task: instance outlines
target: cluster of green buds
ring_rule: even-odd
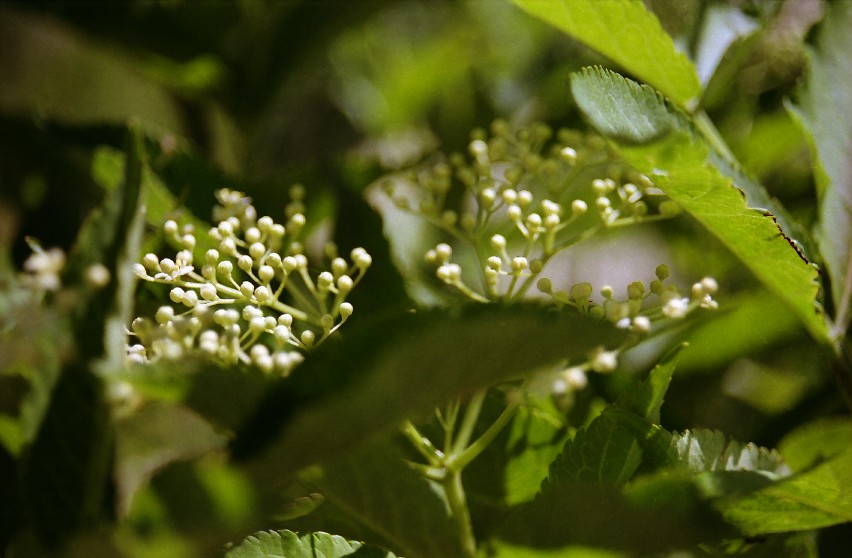
[[[592,299],[594,291],[592,285],[586,282],[572,285],[568,290],[554,291],[549,278],[540,278],[537,285],[539,291],[547,295],[558,308],[571,308],[593,319],[607,320],[620,329],[628,330],[631,334],[621,347],[610,350],[600,346],[591,352],[584,363],[563,368],[553,373],[544,375],[534,381],[533,391],[550,393],[565,398],[587,386],[587,372],[607,374],[617,369],[620,353],[652,333],[654,329],[672,321],[686,318],[692,312],[699,309],[716,310],[719,304],[712,297],[718,290],[718,284],[712,277],[706,277],[692,285],[689,296],[683,296],[676,285],[665,282],[669,275],[669,268],[662,263],[655,270],[656,278],[647,286],[639,280],[628,285],[624,298],[618,298],[610,285],[599,289],[600,301]]]
[[[285,207],[286,223],[277,223],[269,216],[258,217],[251,200],[241,192],[225,189],[216,192],[219,205],[214,211],[215,225],[207,233],[214,248],[209,248],[198,258],[194,255],[197,239],[191,226],[180,226],[174,219],[164,222],[163,231],[168,240],[181,248],[173,258],[163,258],[149,252],[134,268],[136,276],[143,280],[170,286],[169,297],[176,306],[164,305],[157,310],[153,319],[136,318],[128,332],[139,341],[128,348],[129,359],[134,363],[178,358],[189,352],[197,351],[229,363],[252,363],[264,370],[287,374],[303,359],[303,352],[319,345],[352,315],[354,306],[345,299],[372,263],[371,257],[362,247],[352,250],[348,261],[339,255],[333,242],[326,245],[327,269],[315,274],[311,270],[302,239],[306,224],[302,187],[296,186],[290,189],[291,202]]]
[[[462,267],[451,260],[452,246],[443,242],[426,255],[440,280],[476,301],[515,300],[524,297],[546,264],[554,255],[604,229],[668,218],[678,213],[678,207],[644,175],[631,168],[613,153],[601,137],[560,129],[556,134],[547,126],[539,124],[513,132],[505,121],[497,120],[492,125],[490,137],[483,130],[475,131],[469,146],[469,157],[456,153],[446,160],[408,173],[404,179],[386,182],[387,193],[399,208],[418,214],[457,241],[473,247],[479,259],[479,274],[471,281],[462,277]]]
[[[588,283],[576,284],[566,291],[555,291],[549,278],[542,273],[553,256],[603,230],[669,218],[679,214],[679,208],[648,177],[629,166],[614,153],[602,138],[565,129],[554,132],[542,123],[513,132],[504,120],[493,122],[490,136],[483,130],[474,131],[466,156],[455,154],[430,166],[410,172],[400,180],[387,181],[386,192],[399,208],[420,215],[447,235],[447,240],[427,251],[425,258],[439,280],[467,298],[482,303],[516,301],[530,296],[533,285],[559,308],[570,307],[594,319],[607,320],[631,333],[629,344],[650,334],[656,321],[682,318],[697,308],[715,308],[716,281],[707,278],[693,286],[690,298],[681,295],[676,285],[664,283],[670,273],[665,265],[659,266],[648,288],[641,280],[628,285],[625,299],[618,298],[611,287],[600,288],[601,301],[593,301],[593,287]],[[596,349],[583,364],[562,369],[548,389],[559,394],[575,391],[586,385],[586,372],[609,373],[618,366],[618,354],[627,346],[616,349]]]

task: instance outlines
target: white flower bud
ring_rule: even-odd
[[[282,261],[282,266],[285,272],[289,274],[293,271],[298,267],[298,263],[295,257],[291,256],[285,256]]]
[[[453,251],[451,246],[445,243],[441,243],[436,246],[435,250],[436,260],[444,263],[448,261],[452,255]]]
[[[309,330],[304,330],[300,336],[301,341],[307,348],[311,348],[315,341],[315,335],[313,331]]]
[[[208,249],[205,255],[206,262],[211,265],[215,265],[219,260],[220,255],[218,251],[214,249]]]
[[[219,250],[223,253],[227,255],[233,256],[237,254],[236,244],[233,238],[229,237],[225,237],[219,244]]]
[[[275,276],[275,271],[272,266],[266,265],[262,265],[258,271],[258,276],[263,283],[269,283]]]
[[[588,207],[585,201],[579,199],[575,199],[571,205],[572,215],[576,217],[582,215],[586,213],[588,209]]]
[[[218,299],[218,296],[216,288],[214,285],[207,283],[200,287],[199,291],[203,299],[209,301],[214,301]]]
[[[240,292],[244,297],[249,298],[253,295],[254,289],[254,285],[248,281],[244,281],[240,286]]]
[[[190,290],[185,292],[183,298],[182,296],[181,302],[185,305],[190,308],[195,307],[198,302],[198,295],[195,290]]]
[[[219,223],[217,227],[220,233],[224,238],[232,236],[234,232],[234,224],[230,221],[226,220]]]
[[[561,149],[560,154],[561,156],[568,164],[573,166],[576,162],[577,158],[577,151],[570,147],[565,147]]]
[[[511,266],[514,273],[519,273],[529,267],[529,261],[524,257],[516,257],[512,259]]]
[[[701,280],[701,284],[705,293],[712,295],[718,293],[718,283],[714,278],[710,277],[706,277]]]
[[[233,265],[231,261],[226,260],[221,262],[217,265],[217,269],[218,273],[224,276],[230,276],[233,270]]]
[[[522,211],[520,206],[516,204],[512,204],[507,209],[507,214],[508,218],[514,222],[518,222],[522,215]]]
[[[257,227],[261,233],[268,233],[271,229],[274,224],[274,222],[272,218],[268,216],[262,216],[257,221]]]
[[[156,271],[160,269],[159,264],[159,258],[155,254],[151,253],[147,253],[143,258],[142,263],[146,269]]]
[[[251,270],[254,264],[254,261],[251,256],[245,255],[241,255],[237,261],[237,264],[240,269],[247,272]]]
[[[183,299],[185,292],[181,287],[176,287],[170,290],[169,296],[172,301],[176,303],[180,303]]]
[[[339,292],[344,295],[350,292],[354,285],[352,278],[347,275],[341,275],[337,281],[337,287]]]
[[[266,246],[260,242],[256,242],[251,244],[249,248],[249,255],[256,260],[260,260],[266,252]]]
[[[491,269],[498,271],[502,268],[502,259],[497,256],[492,256],[487,259],[487,266]]]
[[[254,227],[250,227],[245,231],[244,235],[245,241],[251,244],[259,242],[261,238],[261,232],[258,228]]]
[[[663,307],[663,314],[667,317],[677,319],[683,318],[687,315],[689,308],[689,299],[685,298],[679,298],[675,297],[666,302]]]
[[[196,239],[194,235],[190,234],[184,234],[181,238],[181,242],[183,247],[188,250],[193,250],[196,245]]]
[[[516,190],[509,188],[503,190],[501,195],[503,200],[507,205],[511,205],[517,203],[518,195]]]
[[[264,331],[266,327],[266,321],[263,316],[256,316],[250,320],[248,325],[250,331],[257,333]]]
[[[277,320],[278,324],[283,325],[287,327],[291,327],[293,323],[293,316],[289,314],[281,314]]]
[[[637,332],[641,334],[646,334],[650,332],[651,328],[651,322],[649,318],[645,316],[636,316],[632,322],[632,329]]]
[[[290,337],[290,327],[283,325],[276,325],[273,330],[273,332],[277,342],[281,344],[287,343]]]
[[[531,205],[533,200],[533,196],[531,192],[526,190],[522,190],[518,192],[518,204],[521,208],[525,208]]]
[[[492,249],[496,252],[502,252],[506,247],[507,243],[505,237],[499,234],[494,234],[490,240]]]
[[[168,220],[164,222],[163,229],[165,234],[171,237],[177,236],[179,230],[177,223],[173,220]]]
[[[614,371],[617,366],[617,352],[613,351],[598,350],[593,356],[590,364],[593,371],[600,373],[608,373]]]
[[[344,302],[339,305],[338,310],[342,320],[348,319],[352,314],[354,310],[353,305],[348,302]]]
[[[149,277],[144,265],[139,263],[133,264],[133,269],[134,275],[140,278],[145,278]]]
[[[371,256],[365,251],[360,252],[358,256],[354,258],[354,262],[357,267],[363,271],[364,270],[371,266],[372,260]]]
[[[268,302],[272,298],[272,294],[268,288],[264,286],[258,286],[254,291],[254,296],[257,301],[262,304]]]
[[[457,264],[448,263],[442,265],[437,269],[436,274],[439,279],[449,284],[459,281],[461,276],[461,267]]]
[[[331,285],[333,284],[334,280],[333,274],[327,271],[325,271],[320,273],[317,277],[317,287],[321,290],[328,290]]]
[[[175,315],[174,310],[171,306],[162,306],[155,312],[155,319],[160,325],[165,324],[173,319]]]

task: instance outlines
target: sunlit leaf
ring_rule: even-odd
[[[698,134],[684,114],[672,112],[673,122],[677,123],[669,133],[657,140],[641,145],[621,145],[620,152],[629,163],[647,175],[655,184],[714,235],[753,272],[769,291],[786,303],[817,341],[827,341],[827,327],[821,311],[816,302],[819,287],[817,271],[800,252],[800,248],[779,225],[780,216],[769,213],[767,208],[774,205],[760,186],[750,181]],[[620,129],[630,129],[632,120],[647,118],[632,99],[640,90],[628,80],[606,70],[594,68],[572,75],[572,90],[578,103],[593,125],[606,132],[605,122]],[[653,103],[659,96],[648,88],[643,88],[644,102]],[[613,106],[624,107],[622,112],[612,112]]]
[[[696,473],[708,471],[752,471],[766,473],[775,476],[788,476],[790,471],[778,451],[758,446],[753,443],[744,444],[732,439],[721,432],[707,429],[696,429],[672,434],[669,443],[668,452],[670,461],[666,465]]]
[[[301,535],[285,530],[279,531],[262,531],[250,536],[225,554],[225,558],[343,558],[357,553],[357,557],[374,558],[394,558],[393,554],[382,551],[374,547],[368,547],[359,542],[349,541],[341,537],[321,532],[308,533]]]
[[[512,0],[515,4],[610,58],[631,74],[654,87],[683,108],[689,108],[701,93],[701,86],[694,67],[685,55],[677,51],[671,38],[663,31],[657,18],[638,0],[611,0],[602,2],[595,0]]]
[[[753,535],[814,529],[852,521],[852,450],[847,450],[832,459],[800,474],[762,488],[744,497],[718,503],[726,520],[734,524],[746,534]]]

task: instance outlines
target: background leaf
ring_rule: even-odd
[[[819,287],[817,270],[798,252],[798,248],[776,221],[776,217],[766,211],[768,197],[738,173],[702,138],[696,135],[683,114],[675,130],[659,140],[642,145],[620,147],[620,153],[632,165],[651,178],[653,182],[714,235],[753,272],[766,288],[787,304],[815,339],[824,342],[828,339],[826,323],[816,302]],[[572,90],[578,103],[593,125],[612,118],[623,126],[635,119],[646,118],[641,112],[629,112],[639,106],[631,99],[639,90],[628,80],[603,69],[586,69],[572,75]],[[643,91],[648,103],[659,97],[646,87]],[[613,98],[618,99],[617,106],[625,108],[623,112],[612,114]],[[748,206],[745,199],[763,209],[759,210]]]
[[[765,487],[742,498],[721,502],[719,506],[726,520],[732,523],[748,535],[808,530],[852,521],[852,450],[846,450],[838,456],[803,473]]]
[[[529,13],[549,23],[611,59],[633,75],[656,88],[682,108],[690,108],[700,95],[701,86],[693,65],[685,55],[677,51],[671,37],[663,31],[655,15],[646,9],[640,0],[609,0],[604,2],[593,0],[513,0],[514,3]]]
[[[797,111],[810,137],[812,156],[817,166],[815,174],[819,197],[819,220],[816,227],[816,235],[828,274],[831,280],[831,290],[837,324],[833,332],[835,336],[844,334],[852,317],[849,306],[852,295],[852,125],[847,118],[838,115],[839,110],[852,106],[852,90],[848,86],[852,76],[852,62],[848,55],[852,47],[852,37],[848,31],[852,25],[852,6],[847,1],[833,4],[823,20],[816,48],[809,55],[810,65],[805,86],[801,93]]]
[[[406,464],[402,453],[386,442],[371,444],[323,469],[319,475],[308,474],[307,484],[322,493],[329,502],[378,535],[377,542],[402,555],[410,557],[459,556],[464,555],[455,525],[450,518],[447,505],[439,489]]]

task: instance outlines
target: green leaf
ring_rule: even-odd
[[[610,487],[593,486],[586,483],[563,483],[553,490],[540,494],[535,501],[515,508],[498,534],[499,539],[512,544],[544,549],[560,548],[569,545],[586,545],[598,548],[626,551],[631,556],[659,555],[662,551],[678,549],[694,549],[695,544],[720,539],[730,531],[702,499],[700,493],[689,480],[667,478],[653,480],[654,484],[646,484],[625,495]]]
[[[752,471],[768,474],[773,477],[790,475],[790,471],[780,455],[776,450],[764,448],[752,443],[743,444],[728,437],[722,432],[705,429],[696,429],[672,434],[667,447],[668,463],[657,463],[658,466],[671,466],[694,473],[710,471]]]
[[[510,307],[483,305],[466,307],[454,316],[439,310],[355,319],[343,335],[318,349],[270,397],[238,437],[234,449],[236,456],[264,453],[254,464],[258,472],[266,471],[270,482],[280,481],[284,473],[332,457],[405,420],[424,415],[454,396],[463,396],[501,381],[519,378],[566,359],[582,358],[599,345],[617,345],[626,335],[610,325],[571,313],[559,315],[536,306],[517,305]]]
[[[382,441],[369,445],[322,469],[321,473],[308,472],[306,483],[323,494],[328,501],[376,534],[376,542],[408,558],[440,556],[463,556],[463,552],[455,525],[449,515],[447,504],[440,490],[407,465],[401,451]]]
[[[180,361],[161,361],[131,368],[128,372],[117,375],[116,379],[131,384],[138,393],[151,399],[173,403],[181,403],[199,414],[219,429],[232,432],[242,427],[265,397],[281,380],[250,365],[227,366],[198,357],[184,359]]]
[[[682,108],[691,109],[701,92],[701,86],[694,67],[685,55],[677,51],[671,38],[663,30],[655,15],[646,9],[641,0],[611,0],[603,2],[596,0],[513,0],[514,3],[529,13],[547,22],[608,57],[634,76],[653,86]]]
[[[53,310],[37,306],[35,301],[26,295],[16,300],[7,300],[8,305],[0,315],[0,393],[4,394],[2,408],[0,412],[0,442],[11,455],[19,455],[33,440],[50,403],[53,389],[60,376],[63,362],[68,359],[71,351],[67,320]]]
[[[115,475],[119,515],[125,516],[130,507],[134,494],[143,483],[147,482],[156,471],[173,461],[194,459],[214,449],[224,447],[227,439],[197,415],[182,407],[153,402],[129,414],[118,417],[116,423]]]
[[[108,488],[111,451],[111,433],[109,423],[109,409],[104,397],[104,387],[100,379],[79,363],[72,363],[64,368],[54,391],[52,400],[37,435],[23,461],[22,484],[23,504],[40,544],[50,551],[58,550],[75,534],[98,525],[109,512],[106,497]]]
[[[682,344],[675,347],[662,357],[660,361],[649,374],[647,378],[638,384],[635,388],[626,390],[616,403],[617,407],[627,410],[645,419],[653,424],[659,423],[661,407],[682,351],[688,345]]]
[[[779,445],[779,449],[792,470],[798,472],[803,471],[817,463],[833,458],[852,446],[852,422],[847,417],[827,418],[807,424],[796,429],[783,438]]]
[[[673,200],[697,220],[747,266],[769,291],[786,303],[815,339],[824,342],[828,340],[827,326],[816,300],[819,289],[818,273],[778,222],[784,219],[777,209],[771,214],[768,209],[774,205],[760,186],[745,177],[696,130],[696,124],[688,120],[685,114],[672,111],[672,122],[677,123],[668,134],[647,144],[630,146],[622,144],[619,152],[630,164],[646,175]],[[628,122],[646,117],[633,98],[640,90],[628,80],[601,68],[587,69],[572,75],[571,86],[580,107],[594,125],[612,118],[619,127],[627,126]],[[643,87],[644,103],[665,106],[653,91]],[[623,107],[623,111],[614,115],[607,112],[614,107]]]
[[[492,558],[626,558],[630,555],[620,552],[576,545],[565,546],[553,549],[531,548],[525,545],[517,545],[498,540],[490,543],[489,548],[493,550],[493,554],[487,554]]]
[[[551,465],[548,478],[542,486],[542,493],[553,491],[554,487],[568,482],[579,481],[598,483],[604,485],[621,485],[629,481],[643,460],[643,449],[649,439],[659,435],[659,427],[653,426],[659,419],[660,408],[673,373],[682,346],[669,352],[643,382],[625,391],[624,395],[614,404],[607,408],[586,427],[579,430],[573,439],[567,442],[562,452]]]
[[[718,506],[726,520],[735,525],[747,535],[755,535],[815,529],[852,521],[852,450],[848,449],[836,457],[806,472],[762,488],[744,497],[720,502]]]
[[[547,476],[550,463],[556,458],[564,444],[567,435],[566,428],[546,415],[547,411],[539,409],[531,405],[524,405],[519,408],[509,428],[509,434],[505,450],[510,456],[505,468],[505,500],[507,504],[513,505],[532,500],[539,490],[542,482]]]
[[[75,321],[75,335],[83,358],[104,359],[109,370],[123,369],[126,355],[126,328],[131,318],[135,281],[132,266],[139,252],[143,222],[141,208],[144,197],[142,185],[143,151],[141,131],[132,123],[127,130],[126,161],[122,186],[108,191],[103,204],[89,216],[80,231],[69,259],[66,276],[85,286],[87,274],[94,266],[103,266],[109,274],[109,282],[103,286],[85,289],[83,299],[76,310]]]
[[[819,197],[819,219],[816,229],[816,235],[830,280],[836,323],[832,335],[839,336],[845,333],[852,318],[850,307],[852,296],[852,159],[852,123],[839,112],[852,105],[852,90],[848,86],[852,78],[852,60],[848,55],[852,48],[852,35],[848,32],[852,25],[852,4],[844,1],[832,4],[821,25],[816,49],[809,54],[810,66],[805,87],[801,94],[797,111],[810,137],[813,158],[817,166],[815,174]]]
[[[618,141],[629,143],[644,143],[656,139],[670,131],[676,125],[675,116],[667,109],[664,99],[650,86],[626,80],[617,74],[596,68],[595,79],[579,79],[572,77],[572,93],[592,126],[605,135]],[[609,91],[617,91],[618,95],[611,95]],[[588,69],[584,69],[584,73],[589,73]]]
[[[262,531],[250,536],[237,546],[231,549],[224,556],[228,558],[341,558],[355,554],[360,557],[371,558],[394,558],[393,554],[385,552],[373,547],[367,547],[358,542],[348,541],[338,536],[320,532],[309,533],[300,535],[287,530],[278,531]]]

